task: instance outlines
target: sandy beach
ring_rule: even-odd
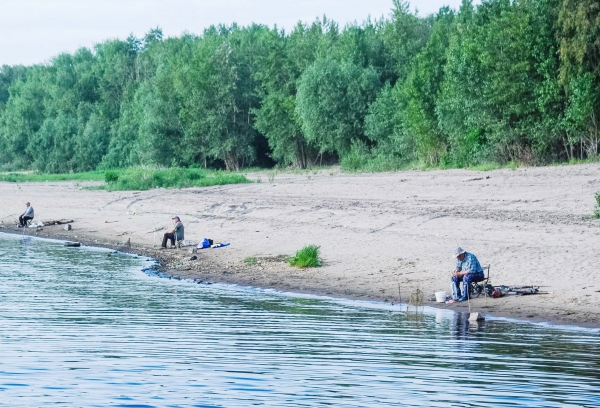
[[[162,189],[140,192],[110,192],[86,189],[91,183],[57,182],[33,183],[0,183],[4,213],[0,231],[18,233],[10,214],[22,214],[26,200],[35,208],[36,221],[74,219],[72,231],[65,231],[63,226],[45,226],[40,232],[29,228],[26,233],[118,248],[130,241],[132,251],[156,257],[171,275],[214,282],[225,282],[297,292],[398,303],[403,302],[419,287],[429,299],[438,290],[450,291],[450,277],[455,264],[450,255],[458,245],[475,254],[482,264],[491,264],[491,282],[495,285],[535,285],[552,294],[473,299],[471,309],[492,315],[600,328],[600,282],[596,276],[600,262],[600,220],[590,219],[595,204],[594,193],[600,192],[600,163],[586,165],[509,169],[481,172],[461,170],[411,171],[374,174],[342,174],[336,169],[297,173],[255,173],[247,175],[255,183],[179,190]],[[186,239],[197,242],[206,237],[219,242],[231,242],[230,247],[198,251],[198,260],[191,261],[188,250],[158,250],[164,229],[171,226],[170,217],[175,214],[180,216],[186,228]],[[324,263],[322,268],[302,270],[288,266],[283,259],[307,244],[320,244]],[[427,300],[429,305],[466,312],[467,304],[440,304]],[[248,265],[244,259],[255,257],[257,264]]]

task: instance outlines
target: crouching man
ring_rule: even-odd
[[[470,295],[469,289],[472,282],[479,282],[485,280],[483,269],[475,255],[465,251],[459,246],[455,251],[453,257],[457,259],[456,269],[452,275],[453,293],[453,299],[459,301],[466,301]],[[463,282],[462,293],[462,297],[461,295],[460,282]]]

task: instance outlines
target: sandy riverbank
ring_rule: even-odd
[[[594,210],[594,193],[600,191],[600,164],[479,172],[457,170],[351,175],[341,174],[336,170],[276,175],[274,179],[263,173],[248,176],[261,183],[180,190],[159,189],[143,192],[110,192],[81,189],[86,183],[58,182],[14,184],[0,183],[4,214],[2,231],[16,232],[8,213],[19,215],[23,210],[25,201],[31,201],[38,220],[67,218],[75,220],[72,231],[64,231],[61,226],[45,227],[38,235],[118,247],[129,239],[134,251],[159,258],[172,275],[208,280],[351,298],[399,302],[399,287],[404,302],[418,286],[429,297],[437,290],[449,290],[450,273],[454,266],[450,255],[457,244],[476,254],[482,263],[491,263],[492,284],[539,285],[554,294],[494,299],[474,299],[472,309],[495,315],[600,328],[600,281],[597,276],[600,259],[600,220],[584,219]],[[200,240],[204,237],[231,242],[228,248],[200,251],[197,261],[190,261],[188,251],[156,251],[163,232],[154,233],[155,228],[168,227],[173,214],[179,214],[186,225],[186,239]],[[321,245],[325,266],[314,270],[299,270],[286,265],[282,258],[307,244]],[[465,312],[465,303],[440,306]],[[243,260],[255,256],[260,263],[249,267]]]

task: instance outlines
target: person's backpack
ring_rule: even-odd
[[[213,240],[212,239],[204,238],[203,241],[198,244],[198,248],[202,249],[205,248],[209,248],[213,244]]]

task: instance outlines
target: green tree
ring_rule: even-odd
[[[397,164],[403,164],[415,160],[415,135],[406,128],[406,118],[407,100],[406,89],[399,84],[393,87],[388,83],[383,88],[374,102],[370,105],[369,112],[365,120],[365,132],[373,147],[371,152],[373,156],[381,156]],[[365,148],[357,144],[356,148],[360,150]]]
[[[475,164],[485,155],[486,143],[482,117],[485,100],[483,92],[485,79],[487,74],[480,60],[483,50],[479,35],[480,29],[476,21],[477,16],[471,0],[463,0],[455,21],[455,28],[450,38],[446,58],[447,62],[444,68],[444,73],[436,106],[436,111],[440,132],[448,134],[448,142],[450,149],[448,160],[459,167]]]
[[[409,3],[401,0],[393,0],[394,7],[390,21],[385,26],[383,35],[386,51],[390,56],[397,76],[402,83],[405,80],[411,68],[413,60],[416,56],[426,44],[429,37],[432,22],[430,18],[422,19],[409,11]]]
[[[435,17],[430,37],[426,45],[415,59],[407,79],[405,89],[407,96],[406,111],[403,119],[408,132],[414,136],[416,153],[419,159],[427,165],[437,165],[447,152],[447,135],[438,125],[439,119],[436,111],[447,58],[446,52],[449,46],[450,37],[454,28],[454,12],[447,7],[443,7]]]
[[[252,125],[252,112],[258,105],[254,75],[256,71],[255,55],[260,55],[258,36],[267,28],[256,25],[242,31],[237,27],[213,27],[205,32],[203,37],[195,42],[190,60],[184,62],[175,82],[175,89],[182,97],[181,119],[184,124],[186,153],[188,160],[199,161],[203,156],[222,160],[228,170],[237,170],[256,159],[255,141],[259,135]]]
[[[566,114],[566,130],[569,135],[570,150],[573,150],[573,141],[580,140],[582,153],[584,149],[590,157],[597,157],[600,135],[600,4],[595,0],[562,0],[559,10],[558,21],[560,29],[559,33],[560,45],[559,51],[560,59],[560,80],[564,87],[568,96],[568,106]]]
[[[73,151],[74,149],[73,140],[77,132],[77,121],[75,117],[66,114],[60,113],[56,118],[47,118],[42,125],[39,131],[34,134],[31,138],[27,149],[33,158],[33,168],[41,172],[56,173],[67,173],[72,172],[76,169],[73,159]]]
[[[9,90],[10,86],[18,80],[21,80],[25,78],[27,68],[21,65],[13,66],[4,65],[0,67],[0,115],[2,111],[3,111],[10,96]]]
[[[318,147],[320,153],[335,153],[341,156],[349,152],[352,142],[364,141],[364,123],[369,104],[374,101],[380,86],[379,78],[376,72],[371,68],[364,69],[348,62],[339,62],[329,59],[319,59],[302,74],[299,82],[297,98],[297,111],[302,121],[302,127],[308,141]]]
[[[40,66],[35,66],[28,69],[25,79],[19,79],[9,87],[10,96],[0,119],[0,135],[3,147],[0,157],[3,164],[10,164],[17,168],[27,168],[31,163],[31,157],[27,149],[29,141],[41,126],[44,120],[44,105],[45,91],[39,86],[44,75],[44,68]]]
[[[137,78],[135,66],[136,57],[139,50],[139,44],[130,37],[128,41],[112,40],[96,45],[95,50],[96,59],[93,68],[93,74],[96,79],[97,85],[99,114],[107,121],[112,122],[118,119],[121,109],[121,103],[124,97],[128,97]]]
[[[73,136],[73,170],[78,171],[91,171],[97,168],[106,153],[110,137],[108,123],[102,119],[102,117],[96,113],[91,105],[82,103],[78,110],[78,134]]]
[[[302,131],[299,119],[296,114],[296,104],[297,82],[302,70],[297,60],[298,54],[297,40],[302,37],[305,30],[304,25],[298,25],[290,37],[274,29],[264,33],[261,39],[266,52],[257,62],[258,68],[255,74],[255,78],[259,84],[257,89],[260,100],[260,107],[255,108],[252,112],[255,118],[254,127],[260,132],[265,135],[272,151],[271,155],[277,162],[285,165],[292,164],[300,168],[305,168],[309,165],[310,151]]]

